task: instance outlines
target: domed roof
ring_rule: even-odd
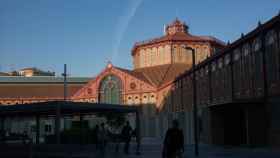
[[[173,22],[166,26],[165,31],[165,35],[157,38],[154,38],[152,39],[139,42],[136,42],[132,50],[132,54],[133,56],[136,52],[135,50],[140,47],[143,46],[150,45],[158,43],[167,42],[179,42],[177,41],[184,42],[208,42],[215,43],[222,46],[226,44],[225,43],[213,37],[209,36],[196,36],[189,33],[188,30],[189,27],[183,22],[176,18]]]

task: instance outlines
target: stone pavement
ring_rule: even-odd
[[[123,143],[119,147],[119,152],[116,151],[116,144],[108,144],[108,145],[104,153],[95,150],[95,145],[83,145],[75,144],[77,145],[44,146],[38,146],[32,150],[31,154],[33,158],[161,158],[161,141],[157,140],[146,140],[148,139],[142,141],[142,144],[140,149],[141,155],[135,155],[136,147],[136,143],[132,142],[129,155],[123,154]],[[227,147],[215,146],[211,145],[199,144],[199,150],[200,154],[198,158],[280,158],[280,149],[258,148],[232,147]],[[18,158],[19,156],[21,146],[11,148],[7,145],[3,144],[0,149],[0,157],[7,158],[15,157]],[[184,158],[195,158],[194,153],[194,145],[186,145],[185,148]],[[20,157],[24,157],[24,153],[22,153]]]
[[[200,154],[198,158],[280,158],[280,149],[256,148],[226,147],[225,147],[209,145],[201,145],[200,144],[199,149]],[[106,152],[104,156],[106,158],[161,158],[161,144],[152,142],[150,143],[145,142],[142,144],[141,151],[141,155],[136,155],[135,152],[135,144],[132,144],[131,149],[131,154],[125,156],[122,152],[122,146],[119,148],[121,149],[118,153],[116,152]],[[185,147],[185,149],[184,158],[195,158],[194,153],[194,147],[193,145],[189,145]],[[97,156],[101,158],[101,155]]]

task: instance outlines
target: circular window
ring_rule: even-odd
[[[131,84],[130,82],[130,87],[131,89],[135,89],[136,87],[136,85],[133,81]]]

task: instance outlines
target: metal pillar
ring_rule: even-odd
[[[193,77],[193,108],[194,116],[193,114],[194,120],[194,129],[195,145],[195,155],[197,156],[199,155],[198,148],[198,141],[197,120],[197,105],[196,88],[196,80],[195,63],[195,51],[194,49],[190,49],[192,50],[192,61]]]
[[[141,138],[141,131],[140,127],[141,128],[140,122],[140,118],[139,114],[140,116],[140,112],[139,110],[141,109],[138,109],[136,113],[136,140],[137,142],[136,155],[140,155],[141,154],[140,152]]]
[[[192,69],[193,79],[192,77],[193,85],[193,111],[194,127],[194,133],[195,149],[195,156],[198,156],[199,155],[198,146],[198,133],[197,129],[198,125],[196,124],[198,124],[197,119],[197,98],[196,89],[197,91],[196,84],[196,80],[195,65],[196,65],[195,62],[196,62],[195,57],[195,49],[191,48],[192,47],[185,46],[184,49],[189,50],[191,51],[192,55]]]
[[[55,119],[55,128],[56,142],[58,144],[60,144],[60,117],[61,119],[60,105],[57,105]]]
[[[0,132],[0,137],[4,136],[5,134],[5,117],[1,117],[1,121]],[[1,139],[0,141],[2,141]]]
[[[245,108],[245,117],[246,131],[246,144],[249,145],[250,145],[250,135],[249,131],[250,133],[249,128],[249,108]]]
[[[40,116],[37,115],[36,118],[36,144],[39,144],[40,142]]]
[[[83,124],[84,118],[82,114],[79,115],[80,119],[79,117],[80,121],[80,130],[81,134],[80,139],[80,144],[84,144],[85,142],[85,138],[84,134],[85,136],[84,129],[84,125]]]
[[[67,91],[67,66],[68,65],[64,64],[64,73],[62,74],[64,78],[64,101],[67,101],[67,94],[68,96]]]
[[[1,117],[1,121],[0,132],[1,130],[3,133],[4,130],[5,125],[4,127],[5,124],[5,117]]]

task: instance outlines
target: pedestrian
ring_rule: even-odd
[[[133,131],[132,129],[131,137],[135,137],[136,139],[136,127]]]
[[[99,132],[99,125],[97,124],[93,130],[93,142],[95,145],[96,149],[99,149],[99,138],[98,140]]]
[[[0,130],[0,142],[4,142],[5,136],[5,131],[4,130]]]
[[[128,121],[127,121],[125,126],[123,127],[122,132],[122,136],[124,140],[125,144],[124,148],[124,152],[125,154],[129,154],[129,150],[131,137],[132,133],[132,129]]]
[[[22,139],[23,144],[27,144],[28,136],[28,134],[26,130],[23,132]]]
[[[173,120],[172,124],[172,128],[169,128],[166,133],[163,146],[162,157],[165,158],[182,158],[182,155],[184,151],[184,138],[183,133],[181,129],[179,129],[179,124],[177,120]]]
[[[105,153],[105,150],[107,142],[108,132],[106,128],[105,129],[105,124],[103,123],[101,123],[101,128],[99,129],[98,136],[100,148],[102,153]]]

